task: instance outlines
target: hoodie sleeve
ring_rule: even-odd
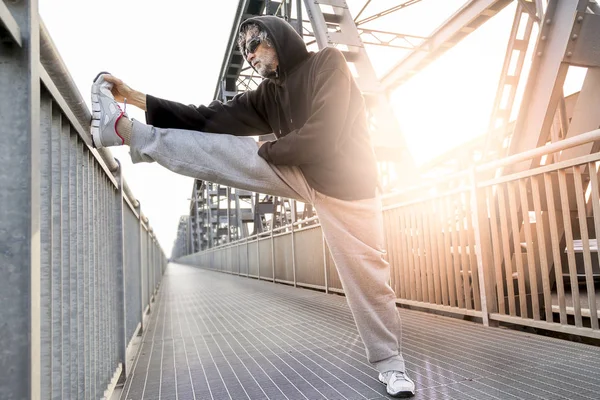
[[[319,162],[338,151],[347,120],[352,84],[349,72],[339,68],[322,70],[317,76],[314,84],[315,90],[312,101],[310,116],[302,128],[291,132],[275,141],[263,144],[259,150],[259,155],[268,161],[276,165],[299,165]]]
[[[200,131],[214,133],[222,133],[243,136],[261,135],[272,133],[272,129],[265,118],[261,101],[265,85],[260,85],[256,90],[245,92],[236,96],[231,100],[225,103],[214,101],[207,106],[201,105],[197,107],[193,105],[186,105],[148,95],[146,100],[147,104],[146,122],[151,125],[162,128],[171,128]]]

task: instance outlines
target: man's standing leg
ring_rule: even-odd
[[[325,237],[338,271],[347,300],[355,320],[360,335],[366,347],[367,359],[380,371],[380,380],[388,385],[388,394],[406,396],[414,394],[414,383],[405,375],[405,365],[400,348],[401,324],[395,303],[396,295],[389,285],[390,271],[389,265],[385,260],[383,222],[380,198],[352,201],[346,201],[333,198],[316,193],[315,206]]]

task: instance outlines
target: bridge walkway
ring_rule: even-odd
[[[165,274],[133,368],[121,392],[121,399],[236,399],[386,399],[385,387],[377,381],[377,372],[366,361],[363,347],[344,297],[170,263]],[[418,392],[414,399],[600,399],[600,348],[584,344],[506,329],[492,329],[472,322],[411,310],[399,309],[403,322],[403,350],[410,375],[417,382]]]

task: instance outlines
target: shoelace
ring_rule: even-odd
[[[395,374],[398,378],[399,379],[406,380],[404,377],[405,374],[403,372],[395,371],[389,371],[385,376],[386,381],[389,382],[394,376]]]

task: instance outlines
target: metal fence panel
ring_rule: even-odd
[[[334,261],[328,246],[325,241],[324,244],[325,248],[324,249],[325,252],[324,257],[324,261],[326,266],[327,276],[327,285],[329,290],[333,289],[339,292],[343,290],[341,281]]]
[[[82,127],[89,123],[89,113],[78,93],[73,92],[74,85],[38,18],[35,2],[9,2],[4,5],[23,41],[4,36],[0,43],[0,122],[2,129],[0,140],[0,265],[3,273],[0,288],[2,304],[0,318],[4,324],[0,341],[0,365],[7,366],[0,377],[0,399],[101,398],[124,361],[124,328],[137,326],[142,316],[141,304],[147,304],[149,297],[142,301],[139,265],[145,250],[140,239],[140,224],[135,215],[128,215],[127,234],[129,238],[126,263],[138,268],[128,280],[130,319],[124,322],[123,275],[123,231],[122,192],[112,171],[115,161],[105,149],[101,153],[90,148],[88,134]],[[154,282],[159,283],[166,261],[159,244],[154,242],[153,264]],[[43,39],[45,56],[40,59],[39,33]],[[65,92],[70,96],[71,102],[65,101]]]
[[[292,250],[292,233],[275,237],[273,239],[275,258],[275,278],[279,280],[290,282],[294,281],[293,271]]]
[[[148,286],[149,288],[148,278],[148,262],[147,239],[148,233],[144,226],[140,223],[141,240],[140,238],[141,246],[140,256],[141,260],[141,280],[142,302],[145,308],[149,303],[149,293]]]
[[[272,246],[272,242],[271,238],[260,238],[258,248],[259,246],[259,267],[260,275],[261,279],[273,279],[273,261]]]
[[[295,232],[296,279],[298,284],[304,284],[321,287],[325,287],[324,259],[323,254],[323,244],[321,231],[320,227],[312,228]]]
[[[41,96],[40,113],[41,155],[40,159],[41,185],[41,215],[40,225],[41,255],[41,282],[40,293],[41,315],[41,373],[40,392],[44,394],[44,398],[50,398],[52,387],[52,306],[52,225],[52,155],[52,99],[46,91],[42,90]]]
[[[142,300],[140,280],[141,272],[141,255],[139,251],[140,233],[139,220],[127,204],[124,208],[124,238],[125,242],[124,251],[124,256],[125,306],[126,330],[126,338],[128,343],[133,337],[142,316]]]
[[[259,258],[258,245],[258,240],[248,241],[248,273],[250,277],[259,277],[259,261],[258,256]]]
[[[248,275],[249,267],[249,259],[248,248],[249,246],[247,241],[245,241],[245,242],[238,245],[239,271],[240,275]]]

